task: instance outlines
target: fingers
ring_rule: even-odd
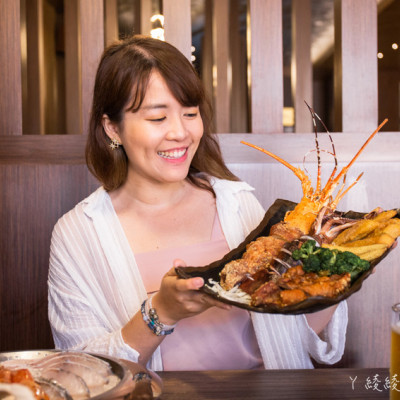
[[[203,311],[211,307],[216,307],[225,310],[230,310],[232,307],[232,305],[219,301],[214,298],[203,292],[192,292],[191,299],[192,304],[196,303],[200,305],[199,311]]]
[[[232,306],[217,300],[203,292],[199,292],[199,289],[203,287],[205,283],[204,279],[200,277],[195,277],[187,279],[179,279],[175,270],[176,267],[185,267],[188,265],[181,259],[175,259],[173,262],[173,267],[168,271],[164,277],[162,287],[166,288],[169,287],[168,291],[169,293],[169,298],[164,300],[169,301],[173,298],[181,304],[186,303],[185,309],[187,307],[192,311],[190,313],[196,314],[203,311],[208,308],[214,306],[226,310],[230,310]]]
[[[177,267],[185,267],[188,265],[181,259],[175,259],[174,258],[173,263],[174,268]]]
[[[173,267],[164,275],[167,276],[173,276],[177,277],[176,270],[175,272],[175,267]]]
[[[204,284],[204,279],[200,277],[193,277],[195,278],[186,279],[182,279],[178,280],[177,284],[177,289],[181,291],[190,290],[197,290],[201,288]],[[181,259],[177,259],[173,260],[173,267],[167,274],[167,275],[172,276],[176,276],[175,268],[178,267],[185,267],[188,265]]]
[[[195,278],[185,279],[179,279],[176,284],[176,287],[178,291],[197,290],[204,286],[204,279],[200,277],[193,277]]]
[[[165,274],[164,278],[169,278],[173,277],[176,281],[175,280],[176,289],[179,291],[197,290],[201,288],[204,284],[204,279],[200,277],[196,277],[188,279],[176,279],[177,277],[176,270],[175,272],[175,267],[173,267]]]

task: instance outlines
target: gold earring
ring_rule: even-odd
[[[110,143],[109,146],[112,150],[114,150],[118,148],[121,144],[116,138],[112,138]]]

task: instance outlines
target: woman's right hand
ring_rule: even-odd
[[[152,304],[158,314],[160,322],[170,325],[176,324],[179,320],[199,314],[204,311],[213,306],[228,310],[233,306],[218,301],[199,290],[204,284],[204,280],[200,277],[196,277],[188,279],[183,279],[179,278],[175,271],[176,267],[181,266],[185,267],[186,263],[180,259],[174,260],[173,266],[163,278],[161,284],[159,292],[155,294],[152,300]]]

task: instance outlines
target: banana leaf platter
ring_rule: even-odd
[[[255,306],[237,301],[231,300],[221,296],[207,286],[209,279],[220,283],[220,272],[228,262],[241,258],[246,249],[247,244],[255,240],[261,236],[268,236],[270,230],[273,225],[284,219],[286,212],[292,210],[297,204],[287,200],[277,199],[267,211],[263,219],[260,223],[246,238],[239,246],[228,253],[221,259],[214,262],[206,266],[198,267],[177,267],[176,271],[179,277],[186,279],[196,277],[202,277],[206,283],[200,290],[218,300],[247,310],[261,313],[288,314],[294,315],[299,314],[316,312],[336,304],[346,299],[361,289],[363,283],[371,274],[375,266],[381,262],[389,253],[395,247],[393,246],[389,249],[380,257],[370,262],[370,268],[355,279],[347,289],[336,297],[330,298],[320,296],[310,297],[298,303],[283,307],[271,304],[267,305]],[[357,219],[361,218],[366,214],[352,211],[348,211],[342,216]]]

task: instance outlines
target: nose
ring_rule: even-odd
[[[170,123],[168,127],[167,139],[172,140],[180,141],[184,140],[187,136],[188,132],[183,116],[179,115],[175,115],[170,117],[169,121]]]

